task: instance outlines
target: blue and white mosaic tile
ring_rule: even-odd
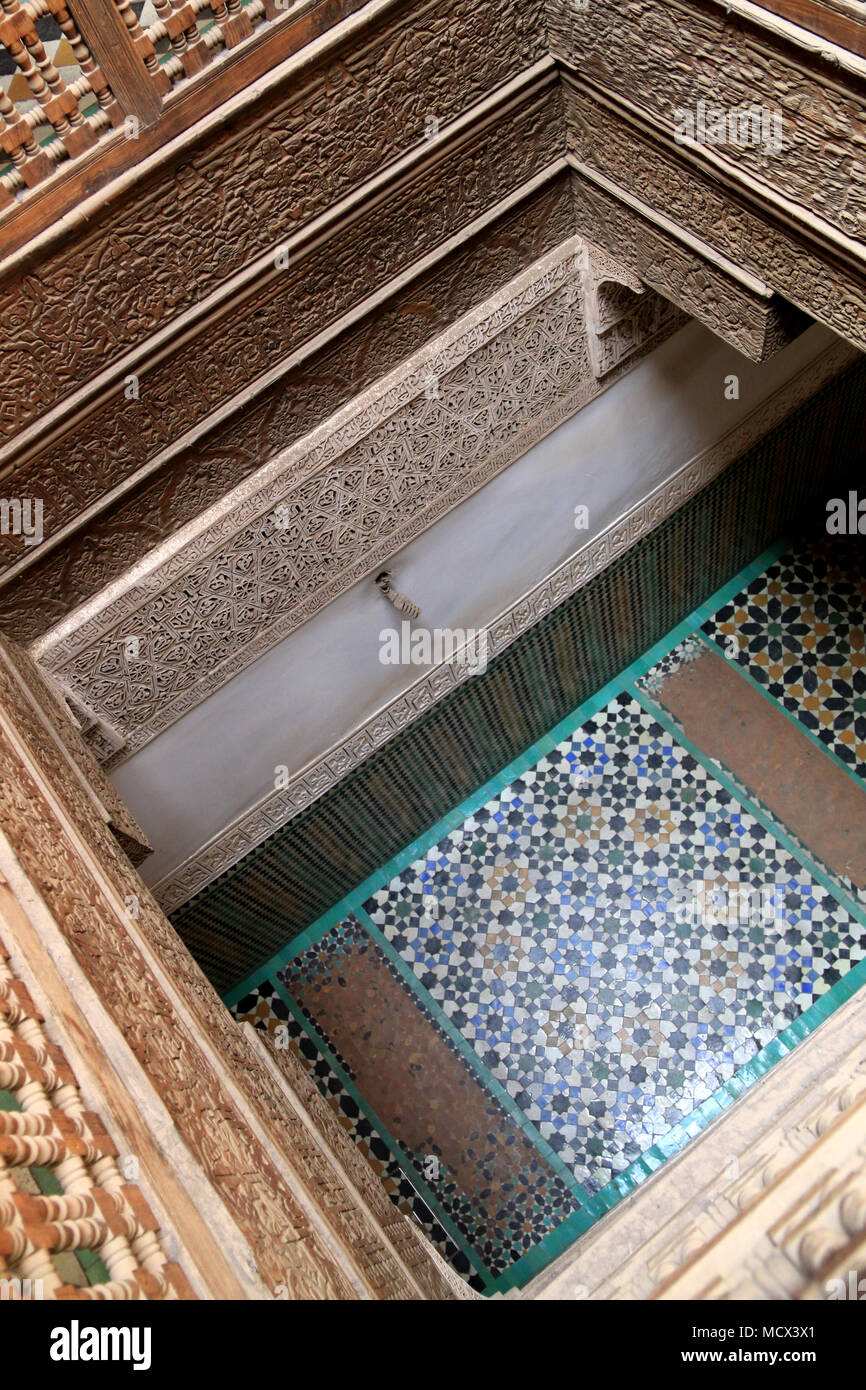
[[[637,701],[625,692],[364,904],[366,912],[487,1067],[589,1192],[597,1191],[685,1118],[864,956],[864,932],[824,887]]]

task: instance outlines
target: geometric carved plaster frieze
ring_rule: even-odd
[[[856,360],[857,350],[840,340],[767,399],[727,435],[686,464],[490,623],[487,630],[489,659],[501,654],[520,636],[671,515],[833,377]],[[464,666],[446,662],[431,669],[317,759],[294,773],[286,787],[271,791],[160,880],[150,889],[167,913],[173,912],[315,801],[471,676]]]
[[[548,1300],[819,1300],[849,1298],[866,1269],[866,994],[861,988],[682,1150],[596,1226],[582,1241],[512,1298]]]
[[[583,306],[588,247],[578,238],[551,253],[294,446],[287,449],[118,581],[31,646],[32,653],[67,691],[123,736],[127,753],[142,746],[510,464],[613,381],[616,371],[599,383],[591,363]],[[645,319],[646,292],[620,370],[682,322],[682,316],[665,305]],[[629,281],[628,272],[614,266],[610,273]]]

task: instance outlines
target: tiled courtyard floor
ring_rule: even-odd
[[[456,1268],[488,1292],[525,1281],[675,1151],[823,1018],[866,974],[866,656],[864,652],[864,587],[854,550],[841,540],[836,552],[824,541],[763,559],[626,674],[301,937],[234,1004],[237,1013],[273,1030],[281,1023],[397,1201],[420,1218]]]

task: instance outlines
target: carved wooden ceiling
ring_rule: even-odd
[[[28,11],[9,0],[0,41],[12,53],[14,10],[41,113],[53,125],[53,173],[29,147],[21,116],[0,105],[0,136],[13,164],[0,217],[0,313],[5,332],[0,441],[3,497],[42,501],[44,540],[0,534],[0,627],[33,647],[89,710],[102,754],[140,745],[262,647],[401,545],[409,512],[424,526],[473,486],[461,461],[472,456],[475,481],[509,460],[497,433],[506,405],[552,420],[606,378],[587,268],[575,293],[536,268],[576,236],[617,267],[612,279],[641,292],[644,333],[675,312],[694,316],[755,362],[770,356],[814,317],[862,349],[866,344],[863,147],[866,61],[848,47],[747,0],[612,0],[481,0],[264,3],[211,5],[219,33],[197,27],[198,5],[160,0],[161,25],[134,33],[139,68],[102,62],[91,0],[52,0],[43,8],[78,45],[90,95],[104,92],[85,132],[57,83]],[[729,109],[757,106],[781,117],[781,148],[677,140],[677,113],[702,103]],[[276,570],[263,580],[263,556],[275,556],[269,510],[284,502],[292,511]],[[129,623],[148,648],[140,682],[119,665]],[[523,387],[540,335],[550,338],[543,368]],[[126,140],[122,121],[135,108],[144,112],[137,140]],[[504,396],[476,400],[479,389],[504,375]],[[421,472],[431,485],[423,507],[413,507]],[[167,49],[158,77],[146,49]],[[129,4],[112,0],[130,33]],[[444,386],[431,400],[428,377]]]

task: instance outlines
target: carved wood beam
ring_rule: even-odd
[[[798,209],[783,198],[736,179],[711,159],[712,151],[695,152],[674,142],[633,103],[569,72],[563,75],[568,151],[590,178],[601,179],[653,206],[663,197],[662,211],[683,242],[693,239],[709,250],[710,257],[736,266],[860,348],[866,350],[866,246],[859,240],[835,231],[829,236],[809,218],[798,219]]]
[[[154,124],[162,111],[162,101],[158,84],[154,83],[142,58],[130,39],[130,31],[119,9],[107,0],[67,0],[68,6],[92,52],[98,56],[101,67],[125,115],[135,115],[145,128]]]
[[[785,303],[768,286],[694,238],[686,236],[659,211],[570,156],[576,224],[582,234],[619,259],[641,280],[702,323],[753,361],[765,361],[808,326],[808,320]]]

